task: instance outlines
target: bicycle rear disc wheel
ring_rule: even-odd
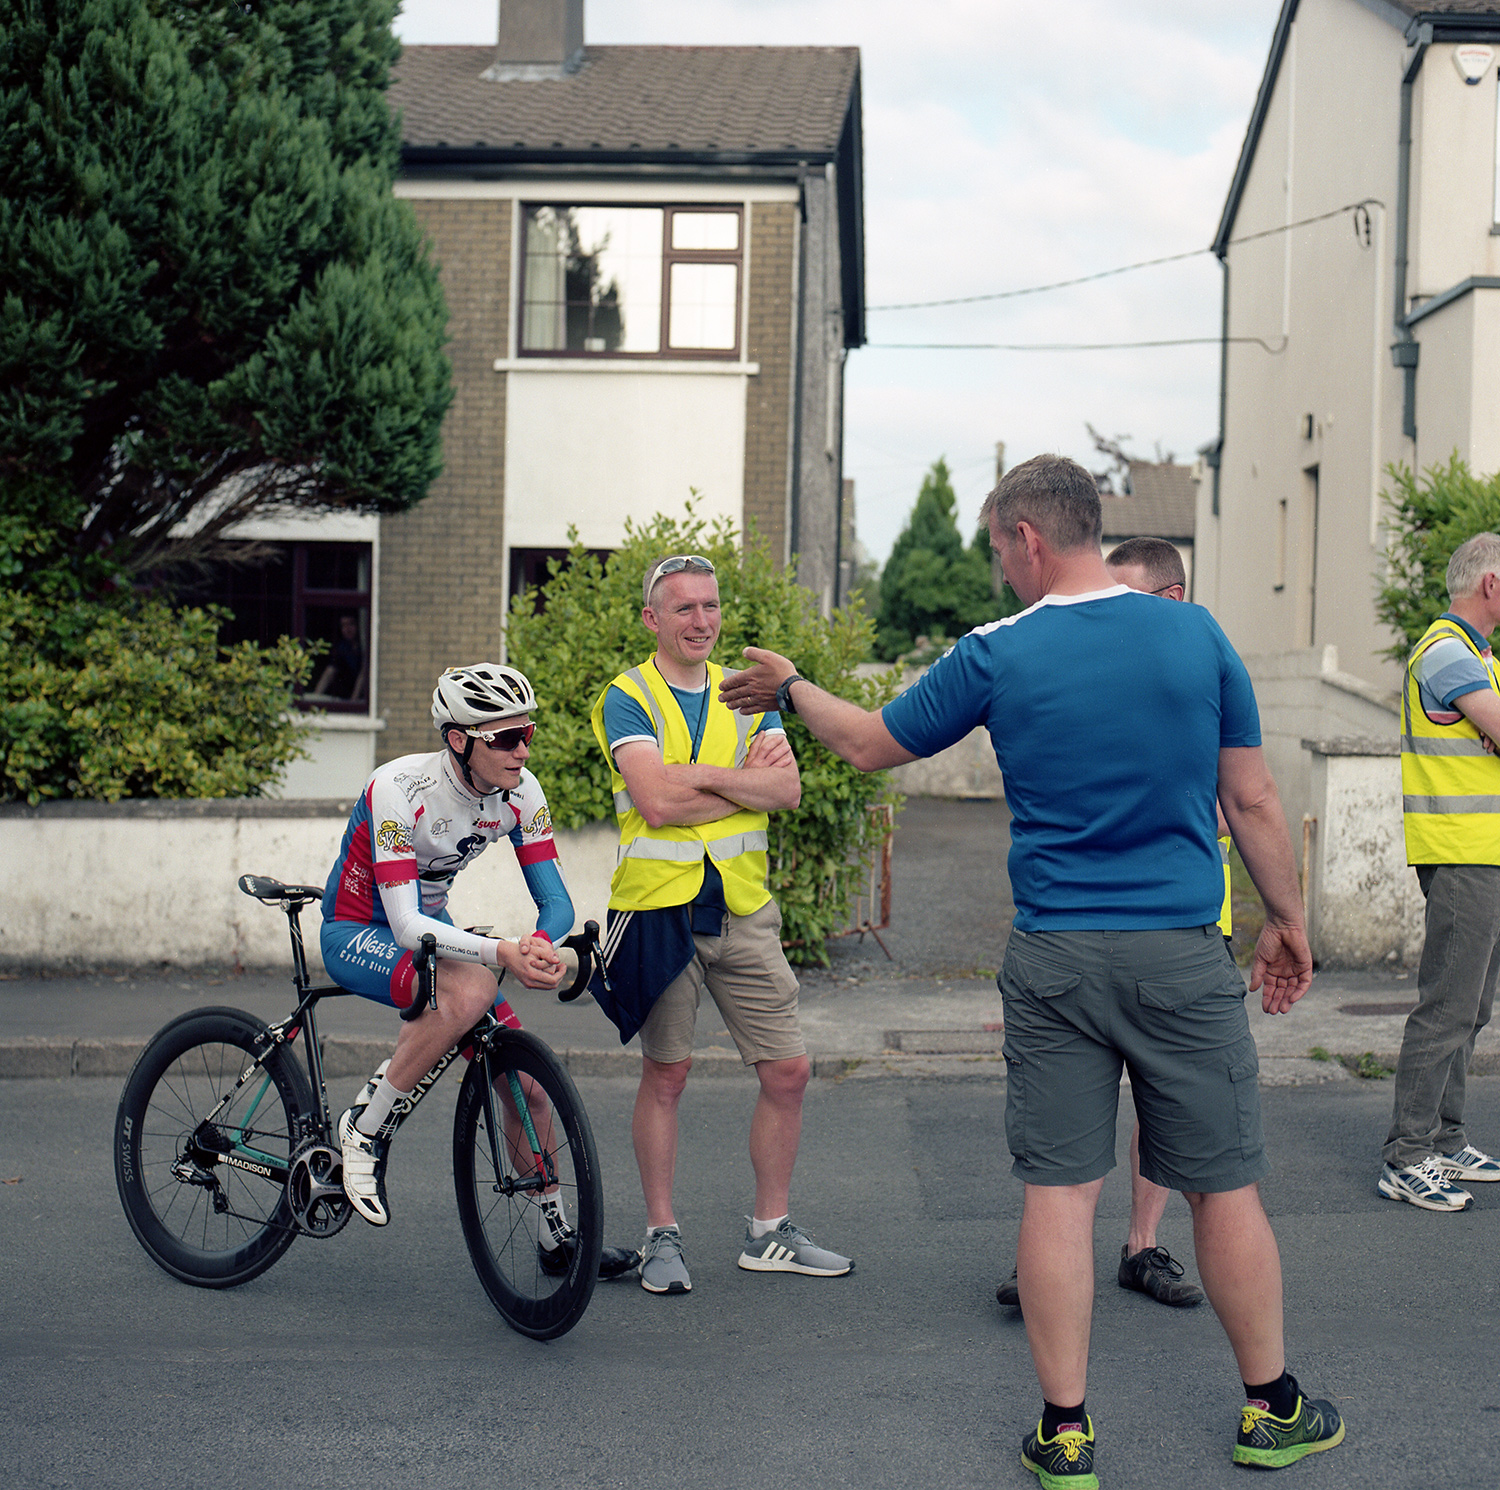
[[[575,1085],[550,1048],[527,1032],[507,1031],[497,1039],[487,1060],[477,1055],[467,1072],[457,1103],[454,1137],[454,1174],[461,1225],[475,1270],[491,1302],[512,1328],[534,1339],[551,1339],[571,1330],[586,1310],[596,1283],[603,1238],[603,1198],[597,1155],[588,1119]],[[540,1183],[530,1138],[510,1107],[512,1133],[507,1135],[503,1121],[513,1077],[529,1079],[547,1100],[531,1102],[532,1127],[544,1151],[545,1180]],[[574,1236],[562,1251],[545,1252],[538,1241],[539,1199],[554,1183]],[[486,1068],[496,1087],[494,1143],[486,1111]]]
[[[208,1118],[259,1052],[265,1024],[240,1010],[213,1007],[187,1013],[165,1026],[146,1046],[127,1079],[117,1113],[113,1147],[117,1187],[128,1220],[139,1242],[158,1265],[180,1280],[202,1287],[225,1288],[253,1279],[279,1259],[298,1234],[285,1188],[290,1156],[315,1111],[307,1082],[294,1060],[277,1050],[209,1123]]]

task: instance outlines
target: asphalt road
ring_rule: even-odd
[[[157,1270],[135,1244],[119,1208],[108,1156],[118,1079],[0,1081],[0,1255],[7,1287],[0,1329],[0,1481],[15,1487],[431,1487],[826,1487],[1032,1487],[1016,1449],[1040,1405],[1020,1321],[994,1303],[993,1284],[1010,1263],[1021,1197],[1004,1152],[1000,1081],[815,1081],[796,1187],[796,1213],[817,1237],[856,1256],[854,1275],[835,1281],[744,1274],[734,1266],[751,1185],[742,1142],[754,1087],[745,1077],[697,1082],[685,1100],[678,1197],[695,1287],[687,1298],[649,1297],[630,1280],[600,1287],[582,1324],[563,1340],[540,1346],[506,1330],[470,1272],[450,1193],[449,1130],[456,1083],[438,1091],[398,1141],[390,1172],[394,1222],[382,1233],[357,1222],[325,1244],[303,1239],[262,1279],[230,1293],[193,1290]],[[1480,1187],[1474,1212],[1440,1217],[1380,1200],[1372,1182],[1391,1097],[1389,1083],[1350,1082],[1262,1093],[1277,1171],[1264,1188],[1285,1255],[1291,1366],[1310,1388],[1336,1399],[1350,1422],[1347,1444],[1286,1471],[1289,1486],[1493,1487],[1500,1461],[1500,1390],[1495,1367],[1500,1186]],[[1240,1397],[1229,1351],[1209,1312],[1166,1310],[1112,1282],[1129,1196],[1118,1171],[1102,1200],[1090,1407],[1101,1437],[1097,1466],[1107,1490],[1172,1490],[1242,1484],[1229,1462]],[[612,1240],[635,1242],[643,1220],[627,1138],[633,1082],[599,1078],[580,1081],[601,1144]],[[1473,1139],[1492,1148],[1500,1138],[1500,1078],[1478,1078],[1469,1089]],[[1161,1235],[1175,1253],[1192,1258],[1186,1207],[1174,1199]]]

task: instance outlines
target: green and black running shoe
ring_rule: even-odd
[[[1023,1443],[1021,1461],[1024,1467],[1036,1474],[1045,1490],[1098,1490],[1099,1481],[1093,1470],[1094,1429],[1091,1420],[1086,1413],[1082,1429],[1076,1424],[1064,1425],[1052,1439],[1043,1439],[1040,1419],[1035,1431]]]
[[[1242,1410],[1241,1424],[1233,1454],[1233,1463],[1269,1470],[1283,1468],[1310,1454],[1334,1447],[1344,1440],[1345,1427],[1338,1410],[1327,1400],[1311,1400],[1301,1395],[1300,1388],[1297,1409],[1290,1419],[1277,1418],[1262,1401],[1247,1401]]]

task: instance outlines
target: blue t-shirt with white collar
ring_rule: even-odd
[[[1019,931],[1195,927],[1217,922],[1223,898],[1223,870],[1216,839],[1217,758],[1220,748],[1258,746],[1261,740],[1254,692],[1244,666],[1212,616],[1202,607],[1116,586],[1078,596],[1049,595],[1018,615],[977,629],[962,639],[911,688],[883,709],[882,720],[900,746],[921,757],[936,754],[983,725],[992,738],[1012,816],[1009,872]]]

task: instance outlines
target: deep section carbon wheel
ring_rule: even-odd
[[[593,1137],[577,1088],[551,1050],[528,1032],[505,1030],[494,1036],[487,1053],[475,1052],[455,1108],[454,1173],[461,1224],[474,1267],[490,1300],[512,1328],[535,1339],[555,1338],[572,1328],[586,1311],[597,1279],[603,1234],[602,1189]],[[572,1234],[556,1241],[543,1214],[549,1200],[559,1204]],[[486,1099],[486,1083],[492,1083],[493,1102]]]
[[[296,1238],[296,1225],[286,1192],[291,1154],[314,1108],[306,1078],[294,1059],[277,1050],[235,1091],[242,1074],[262,1051],[263,1022],[230,1007],[189,1012],[168,1024],[146,1046],[127,1079],[116,1117],[114,1159],[118,1191],[132,1230],[149,1255],[172,1276],[202,1287],[228,1287],[250,1280],[269,1268]]]

